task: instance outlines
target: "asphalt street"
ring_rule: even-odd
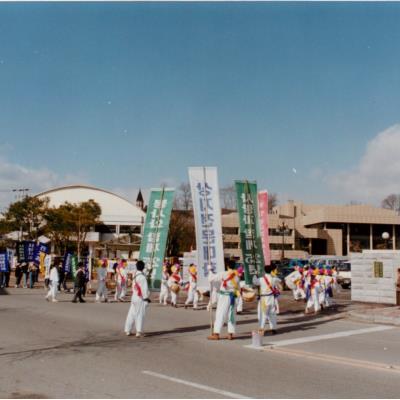
[[[265,334],[263,348],[251,348],[251,332],[258,327],[253,304],[245,304],[245,314],[238,316],[238,333],[235,340],[206,341],[209,331],[209,313],[190,309],[165,307],[153,302],[148,309],[145,327],[146,336],[140,339],[123,335],[123,326],[130,303],[95,304],[93,296],[88,296],[86,304],[72,304],[72,294],[61,294],[59,303],[45,302],[43,289],[11,289],[0,297],[0,398],[15,398],[202,398],[396,398],[400,397],[400,329],[396,327],[355,322],[346,318],[346,311],[356,308],[362,309],[365,305],[349,303],[349,291],[342,292],[339,296],[336,309],[316,316],[302,314],[303,304],[294,302],[287,291],[281,298],[281,313],[278,318],[279,331],[277,335]]]

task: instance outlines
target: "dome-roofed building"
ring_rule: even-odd
[[[93,249],[100,251],[104,249],[113,251],[116,250],[114,256],[129,257],[133,251],[137,251],[140,243],[140,237],[145,217],[145,213],[142,209],[120,196],[109,191],[94,187],[83,185],[73,185],[56,188],[35,195],[41,198],[48,197],[50,206],[57,207],[66,202],[75,203],[79,203],[87,201],[91,199],[97,202],[101,208],[101,214],[100,219],[102,224],[94,227],[94,231],[88,234],[87,240],[91,245],[96,244]]]

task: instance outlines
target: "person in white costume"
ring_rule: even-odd
[[[237,306],[236,310],[237,314],[239,314],[243,312],[243,302],[242,291],[246,284],[245,280],[243,280],[243,275],[244,271],[243,266],[240,265],[237,269],[238,275],[240,280],[239,284],[240,288],[239,295],[237,301]]]
[[[236,298],[239,294],[240,288],[239,283],[239,279],[236,269],[236,264],[234,260],[230,260],[226,271],[215,274],[212,271],[211,266],[208,267],[209,273],[208,278],[209,282],[217,281],[221,282],[218,294],[217,306],[213,332],[214,333],[207,338],[210,340],[219,340],[221,331],[224,324],[227,320],[228,330],[228,339],[232,340],[235,332],[236,324],[235,318]]]
[[[52,302],[59,302],[56,298],[58,286],[59,278],[57,267],[53,264],[50,270],[49,279],[49,290],[46,296],[46,300],[49,301],[50,296],[52,298]]]
[[[276,267],[272,265],[268,266],[265,266],[265,274],[261,277],[257,278],[256,275],[253,279],[254,285],[259,286],[259,292],[260,300],[259,298],[257,313],[258,311],[259,328],[262,334],[264,333],[266,322],[268,321],[272,334],[276,334],[277,326],[277,316],[276,299],[279,295],[279,288],[278,288],[280,280],[272,274]]]
[[[136,337],[143,337],[143,332],[144,320],[147,306],[150,301],[149,297],[150,293],[148,287],[147,279],[143,272],[145,265],[143,261],[139,260],[136,265],[137,271],[132,280],[132,292],[131,305],[126,319],[124,331],[127,336],[131,335],[134,324],[136,328]]]
[[[160,291],[159,303],[165,305],[167,305],[168,298],[170,294],[170,290],[168,284],[169,275],[168,271],[168,267],[165,263],[163,266]]]
[[[285,281],[286,284],[288,288],[292,290],[293,296],[295,301],[306,298],[305,297],[305,293],[302,287],[302,280],[303,278],[302,273],[302,269],[297,266],[295,266],[295,270],[293,272],[286,276]]]
[[[107,267],[108,265],[107,260],[102,260],[101,265],[97,268],[97,272],[98,288],[96,292],[96,302],[100,302],[103,298],[104,302],[108,302],[108,291],[106,286],[107,274]]]
[[[180,268],[179,264],[174,264],[176,265],[172,266],[171,271],[172,273],[168,279],[168,287],[170,288],[171,300],[171,306],[176,307],[177,307],[177,302],[178,292],[175,292],[171,289],[173,285],[181,285],[181,278],[179,274],[179,270]]]
[[[127,291],[127,278],[126,261],[122,259],[116,269],[116,289],[114,298],[116,302],[117,301],[123,302]]]
[[[313,270],[309,269],[305,281],[306,303],[305,314],[309,313],[311,308],[314,308],[314,313],[318,313],[320,311],[319,296],[319,291],[320,289],[318,279],[317,281],[318,270],[316,269]]]
[[[334,304],[333,299],[333,288],[334,280],[332,276],[332,271],[329,267],[325,271],[325,277],[324,275],[325,283],[325,302],[324,306],[328,308]]]
[[[195,265],[191,264],[189,267],[189,286],[187,299],[185,303],[185,307],[186,309],[189,304],[193,303],[193,309],[198,309],[198,305],[199,297],[197,289],[197,269]]]

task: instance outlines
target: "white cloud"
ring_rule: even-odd
[[[335,175],[326,178],[326,182],[335,190],[340,191],[339,196],[346,200],[357,200],[369,203],[380,204],[381,200],[391,193],[400,193],[400,124],[397,124],[380,133],[374,138],[367,143],[366,149],[357,166],[353,170],[347,171],[343,171]]]
[[[10,202],[15,201],[16,197],[19,192],[12,192],[16,189],[23,189],[28,188],[31,195],[36,194],[42,191],[55,187],[73,183],[82,182],[83,178],[81,176],[67,175],[62,177],[47,168],[31,168],[18,164],[9,162],[6,158],[0,155],[0,211],[3,211],[8,206]]]

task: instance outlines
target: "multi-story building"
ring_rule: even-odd
[[[353,252],[360,252],[365,249],[369,250],[376,249],[400,249],[400,217],[396,211],[365,205],[349,205],[343,206],[321,205],[307,205],[300,202],[289,201],[288,203],[275,207],[269,215],[269,237],[272,260],[282,259],[282,255],[286,258],[302,258],[312,255],[326,255],[345,256]],[[222,215],[222,221],[225,255],[241,257],[238,215],[236,211]]]

